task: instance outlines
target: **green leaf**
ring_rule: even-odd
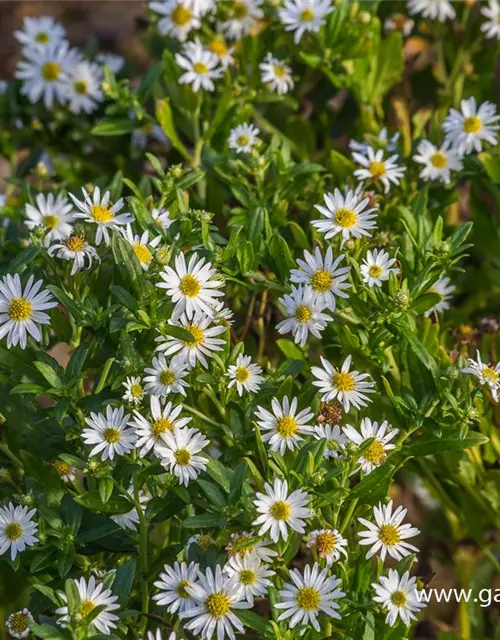
[[[91,129],[91,134],[97,136],[117,136],[127,134],[139,127],[136,120],[129,118],[123,118],[119,119],[103,119]]]
[[[469,432],[464,438],[460,438],[458,432],[454,431],[453,434],[444,433],[442,437],[432,434],[426,435],[418,438],[410,444],[402,447],[401,453],[406,456],[423,456],[432,455],[449,451],[458,451],[486,444],[489,440],[488,436],[475,432]]]
[[[47,285],[47,289],[52,292],[57,299],[71,314],[75,319],[79,319],[83,316],[81,309],[77,305],[73,299],[66,292],[60,288],[54,285]]]
[[[127,280],[137,294],[140,290],[139,282],[142,278],[142,270],[137,257],[134,252],[131,246],[120,233],[116,232],[112,234],[111,243],[111,247],[114,259],[120,270],[125,280]]]
[[[254,260],[254,254],[253,247],[251,241],[245,240],[239,244],[236,250],[236,255],[240,269],[241,273],[244,274],[250,271],[252,267]]]
[[[199,478],[198,484],[207,497],[210,502],[215,506],[220,509],[226,507],[226,501],[224,496],[220,490],[216,486],[210,482],[200,479]]]
[[[31,630],[36,637],[45,640],[60,640],[65,638],[65,636],[61,629],[55,626],[48,624],[38,624],[34,623],[29,626]],[[34,585],[35,589],[42,585]],[[57,603],[58,605],[61,603]]]
[[[372,471],[372,472],[364,476],[361,480],[351,491],[348,497],[349,500],[356,499],[369,500],[370,504],[377,500],[382,495],[386,495],[389,482],[395,469],[394,465],[390,464],[386,462]]]
[[[221,486],[226,493],[230,493],[230,484],[232,475],[230,470],[214,458],[208,457],[207,469],[206,470],[209,475]]]
[[[100,498],[103,504],[107,503],[110,498],[112,494],[114,485],[112,477],[105,477],[98,480],[98,489]]]
[[[126,602],[130,593],[133,583],[136,571],[136,566],[137,564],[135,560],[127,560],[118,568],[112,588],[113,594],[118,596],[121,601]]]
[[[165,134],[168,136],[174,148],[189,162],[191,162],[191,157],[187,149],[178,136],[174,123],[173,114],[169,98],[165,98],[156,101],[155,114],[158,121]]]
[[[77,380],[80,376],[82,372],[84,364],[88,354],[90,345],[87,343],[83,343],[78,346],[73,352],[67,365],[65,377],[67,381],[71,382]]]
[[[130,310],[134,312],[138,310],[139,306],[136,300],[127,290],[120,286],[116,285],[111,285],[111,291],[112,295],[124,306]]]
[[[364,94],[366,103],[371,104],[380,102],[387,92],[401,79],[404,67],[403,39],[401,33],[397,32],[393,32],[381,41],[376,55],[371,58],[369,75],[364,80]]]
[[[269,253],[282,282],[287,283],[290,269],[294,267],[295,264],[290,252],[288,245],[282,237],[277,235],[273,235],[268,244]]]
[[[185,329],[181,327],[173,325],[167,324],[162,330],[163,335],[168,335],[183,341],[186,342],[194,342],[195,339],[192,333]]]
[[[64,388],[64,382],[57,373],[52,366],[45,362],[35,361],[34,365],[37,369],[49,383],[50,385],[56,389],[60,389]]]
[[[270,629],[269,621],[265,618],[251,611],[238,609],[240,610],[235,610],[235,612],[238,617],[245,626],[261,634],[266,637],[269,637]]]
[[[189,528],[193,529],[202,528],[209,528],[214,527],[223,529],[225,525],[225,519],[216,514],[205,513],[199,515],[186,518],[181,524],[182,528]]]
[[[279,339],[275,341],[278,347],[286,357],[296,360],[304,360],[304,354],[300,348],[291,340],[287,339]]]
[[[86,508],[92,511],[107,513],[115,515],[130,512],[133,508],[133,504],[128,499],[123,496],[116,495],[111,497],[104,503],[101,498],[100,493],[94,491],[79,495],[74,498],[77,503]]]
[[[245,461],[243,461],[238,464],[232,475],[230,486],[229,503],[232,504],[236,504],[240,498],[242,491],[247,471],[247,465]]]
[[[32,246],[23,250],[10,262],[6,271],[11,274],[17,273],[21,273],[27,265],[33,261],[41,252],[41,247]]]

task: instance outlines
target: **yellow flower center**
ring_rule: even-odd
[[[333,377],[333,385],[340,391],[346,392],[355,390],[355,381],[353,377],[350,373],[346,372],[336,372]]]
[[[482,127],[481,119],[477,116],[470,116],[465,119],[463,123],[463,130],[467,133],[476,133],[480,131]]]
[[[364,458],[369,462],[376,465],[380,465],[385,461],[387,457],[383,444],[376,439],[370,446],[364,454]]]
[[[318,590],[312,587],[303,587],[298,590],[296,601],[297,605],[301,608],[306,611],[310,611],[317,610],[321,600],[321,596]]]
[[[42,66],[41,71],[42,76],[47,82],[52,82],[57,80],[61,72],[61,68],[57,63],[53,62],[47,62]]]
[[[286,502],[282,501],[277,501],[271,506],[270,511],[270,515],[275,519],[281,521],[287,521],[290,515],[290,506]]]
[[[67,248],[74,252],[80,252],[84,250],[86,242],[84,236],[70,236],[65,242]]]
[[[184,599],[186,599],[190,598],[190,596],[188,592],[186,587],[191,587],[190,583],[186,580],[182,580],[178,583],[177,588],[177,592],[180,597]]]
[[[143,389],[141,385],[139,384],[133,384],[130,389],[130,392],[133,398],[140,398],[143,394]]]
[[[105,441],[111,444],[113,444],[119,441],[120,439],[120,430],[114,427],[110,427],[105,430],[103,434]]]
[[[386,168],[383,162],[375,161],[370,164],[369,170],[372,175],[372,177],[376,179],[381,177],[385,175],[386,173]]]
[[[237,140],[237,144],[242,147],[248,145],[250,141],[249,137],[246,135],[240,135]]]
[[[86,599],[81,602],[80,608],[80,612],[81,616],[85,618],[87,616],[95,609],[96,605],[91,601]]]
[[[76,93],[80,95],[86,95],[88,92],[88,87],[87,82],[86,82],[82,80],[78,80],[80,81],[75,81],[73,85]]]
[[[31,302],[23,298],[15,298],[10,301],[8,314],[11,319],[17,322],[22,322],[28,320],[31,316],[33,309]]]
[[[324,269],[320,269],[315,273],[311,279],[311,285],[314,291],[323,293],[329,290],[333,281],[333,277],[331,275],[328,271]]]
[[[57,460],[55,461],[54,461],[53,465],[59,476],[64,476],[70,473],[71,468],[69,464],[61,460]]]
[[[274,71],[275,75],[279,78],[283,78],[286,74],[286,70],[281,66],[279,65],[275,65],[274,67]]]
[[[208,68],[206,64],[199,62],[193,64],[193,69],[197,74],[202,75],[207,73],[208,72]]]
[[[297,429],[297,422],[295,418],[291,416],[285,416],[278,419],[276,423],[276,429],[279,434],[284,437],[288,437],[292,436],[296,433]]]
[[[43,219],[43,224],[46,228],[53,229],[58,225],[59,219],[57,216],[53,215],[45,215]]]
[[[146,246],[137,243],[133,245],[133,250],[136,256],[140,263],[144,264],[148,264],[151,262],[152,256],[150,252]]]
[[[391,596],[391,602],[397,607],[401,607],[405,606],[407,602],[407,598],[406,594],[402,591],[398,591],[400,590],[394,592]]]
[[[190,298],[198,296],[201,289],[201,285],[199,279],[192,275],[186,275],[181,279],[179,287],[182,294]]]
[[[109,207],[105,207],[99,204],[95,204],[91,206],[90,212],[96,223],[104,223],[109,222],[114,219],[114,215],[111,211]]]
[[[175,427],[173,423],[167,419],[162,417],[152,422],[151,427],[152,432],[153,436],[157,439],[164,433],[168,430],[169,431],[173,432]]]
[[[241,19],[245,18],[248,14],[248,8],[246,2],[236,1],[233,4],[232,15],[237,19]]]
[[[309,22],[313,21],[315,17],[315,13],[312,9],[308,8],[308,9],[303,10],[300,15],[300,20],[303,22]]]
[[[315,544],[317,552],[321,556],[325,556],[332,552],[335,548],[337,544],[337,539],[333,532],[328,531],[320,533],[316,536]]]
[[[159,379],[161,384],[166,385],[170,385],[174,383],[176,379],[174,372],[170,370],[165,370],[160,373]]]
[[[226,45],[223,41],[219,39],[215,39],[209,43],[208,48],[211,52],[215,53],[218,57],[224,57],[228,53],[228,49]]]
[[[382,276],[383,270],[379,265],[375,264],[369,268],[368,272],[370,276],[374,278],[379,278],[381,274]]]
[[[180,449],[176,451],[175,450],[174,455],[175,459],[178,465],[182,466],[186,466],[190,463],[191,459],[191,453],[186,449]]]
[[[238,382],[243,383],[245,382],[249,379],[250,375],[248,369],[244,367],[238,367],[235,374],[235,378]]]
[[[347,228],[353,227],[356,223],[358,218],[358,214],[351,209],[343,208],[339,208],[335,213],[335,221],[340,227]]]
[[[241,584],[246,585],[251,585],[255,584],[256,580],[256,573],[252,570],[242,570],[240,573],[240,580]]]
[[[206,551],[208,548],[212,543],[212,538],[208,535],[200,535],[197,541],[198,546],[203,550]]]
[[[8,620],[11,631],[17,633],[21,633],[27,630],[28,626],[28,617],[25,613],[21,612],[16,612],[11,615]]]
[[[199,327],[195,325],[190,326],[186,328],[193,337],[195,341],[189,342],[184,342],[184,347],[191,348],[199,346],[204,340],[204,331]]]
[[[43,44],[47,44],[50,40],[49,36],[47,33],[41,32],[36,35],[35,40],[38,43]]]
[[[229,612],[230,608],[230,600],[228,596],[222,592],[217,592],[207,597],[206,604],[206,608],[209,614],[215,618],[219,619],[225,616]]]
[[[446,155],[440,152],[436,152],[430,157],[430,161],[433,166],[439,169],[441,169],[446,168],[448,164],[448,160]]]
[[[488,379],[490,382],[495,383],[497,382],[500,376],[500,374],[496,372],[493,368],[489,367],[485,367],[482,372],[484,378]]]
[[[379,532],[379,538],[382,543],[388,546],[393,546],[397,544],[400,540],[400,535],[397,527],[391,524],[387,524],[380,527]]]
[[[190,10],[180,5],[177,5],[170,15],[172,22],[178,26],[184,26],[189,23],[192,17],[192,14]]]
[[[7,539],[14,542],[20,539],[23,534],[23,530],[22,526],[18,523],[12,522],[5,527],[4,534]]]
[[[295,317],[298,322],[303,324],[308,322],[312,318],[312,313],[309,307],[305,305],[298,305],[295,312]]]

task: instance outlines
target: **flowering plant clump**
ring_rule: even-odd
[[[118,56],[70,45],[63,25],[46,16],[26,18],[14,35],[22,47],[14,78],[0,85],[0,150],[6,175],[0,198],[0,625],[11,638],[165,640],[227,638],[386,640],[421,638],[447,640],[497,638],[498,612],[470,602],[455,603],[444,615],[421,596],[430,583],[477,588],[494,585],[500,570],[500,491],[499,460],[500,322],[500,115],[493,101],[500,9],[497,3],[422,0],[371,2],[316,0],[154,0],[146,8],[144,40],[152,63],[143,74]]]

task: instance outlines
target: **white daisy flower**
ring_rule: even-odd
[[[160,573],[159,579],[153,584],[161,591],[157,594],[153,595],[153,598],[159,606],[167,606],[167,612],[171,614],[180,613],[191,609],[196,606],[195,602],[188,590],[197,583],[199,572],[198,564],[192,562],[188,565],[184,562],[181,563],[175,562],[173,566],[164,565],[164,572]]]
[[[216,290],[224,286],[224,282],[217,278],[218,274],[210,262],[206,262],[204,257],[199,258],[198,254],[194,253],[187,264],[183,252],[175,258],[175,269],[166,265],[160,275],[164,281],[157,284],[158,288],[166,289],[167,294],[175,305],[172,317],[174,321],[184,314],[191,320],[195,314],[203,313],[209,316],[214,316],[214,304],[218,297],[224,296],[224,292]]]
[[[401,524],[408,510],[400,506],[393,512],[393,503],[391,499],[386,506],[381,503],[373,508],[374,523],[362,518],[358,518],[359,522],[369,529],[357,533],[361,539],[358,544],[365,546],[371,546],[366,556],[367,560],[378,553],[384,562],[387,554],[398,561],[414,552],[418,552],[417,548],[405,540],[416,536],[421,532],[410,524]]]
[[[345,435],[338,424],[333,426],[328,424],[326,425],[316,425],[313,432],[314,436],[317,440],[326,439],[326,445],[324,453],[324,457],[327,459],[331,458],[334,459],[338,459],[343,457],[343,449],[347,439]]]
[[[299,434],[312,434],[315,428],[309,423],[314,416],[309,407],[296,414],[298,401],[297,398],[293,398],[290,404],[289,398],[285,396],[281,403],[277,398],[273,398],[271,403],[273,414],[262,407],[258,406],[255,414],[258,419],[257,423],[262,434],[262,440],[269,443],[271,451],[278,452],[284,455],[287,448],[293,450],[298,446],[298,442],[304,439]]]
[[[352,404],[357,410],[365,406],[372,400],[365,394],[374,393],[374,382],[365,381],[370,377],[369,374],[361,374],[357,371],[349,371],[352,359],[350,354],[345,360],[340,369],[338,369],[328,362],[325,358],[321,357],[321,362],[324,368],[314,367],[310,368],[312,373],[317,379],[312,383],[318,387],[323,394],[321,398],[322,402],[329,402],[336,399],[343,405],[345,412],[349,412]]]
[[[178,321],[170,322],[171,325],[181,327],[192,334],[193,340],[189,342],[173,336],[159,337],[155,340],[161,343],[157,350],[164,352],[165,356],[171,355],[177,353],[180,359],[189,364],[190,367],[195,367],[198,360],[204,368],[208,368],[208,363],[206,357],[211,357],[213,351],[222,351],[222,346],[226,341],[215,337],[225,332],[226,328],[222,325],[212,326],[212,318],[202,313],[196,313],[193,319],[190,321],[184,313]]]
[[[138,511],[134,506],[130,511],[123,514],[111,515],[111,519],[123,529],[128,529],[135,532],[140,521]],[[152,498],[145,490],[139,490],[139,501],[143,512],[144,512],[146,503]],[[134,488],[131,484],[126,492],[133,498],[134,496]]]
[[[37,510],[33,509],[28,511],[28,507],[24,506],[14,506],[10,501],[7,507],[0,507],[0,555],[2,555],[10,549],[10,556],[12,561],[14,561],[18,553],[24,552],[27,546],[32,546],[39,540],[36,536],[38,528],[38,524],[32,520]]]
[[[100,258],[97,253],[96,249],[89,244],[83,235],[71,235],[62,241],[51,245],[48,250],[48,255],[53,256],[54,252],[58,258],[68,261],[73,261],[71,276],[81,269],[90,269],[94,260],[100,262]],[[86,260],[88,264],[85,266]]]
[[[229,148],[234,149],[238,154],[245,153],[250,153],[255,145],[259,142],[258,135],[260,131],[258,128],[251,124],[247,123],[242,123],[231,130],[228,139],[228,144]]]
[[[387,458],[387,452],[394,449],[395,445],[389,442],[398,434],[398,430],[391,427],[387,421],[383,421],[379,426],[378,422],[373,422],[368,418],[362,418],[360,426],[361,434],[350,425],[346,425],[343,429],[345,435],[349,441],[359,446],[371,438],[375,439],[369,447],[358,460],[359,465],[358,469],[361,469],[366,475],[385,462]]]
[[[54,103],[64,104],[67,99],[67,84],[68,73],[79,60],[79,54],[69,48],[68,42],[62,42],[53,44],[49,44],[44,47],[33,47],[24,52],[25,58],[17,63],[16,78],[22,81],[21,94],[26,95],[30,103],[35,103],[42,99],[45,106],[50,109]]]
[[[157,629],[154,633],[150,631],[147,632],[147,634],[146,638],[141,640],[163,640],[163,638],[162,633],[160,629]],[[173,632],[168,636],[168,640],[176,640],[176,636],[175,632]]]
[[[95,608],[103,606],[106,607],[96,615],[92,620],[90,628],[99,633],[105,635],[110,635],[112,629],[117,627],[116,622],[120,618],[113,612],[120,608],[116,602],[119,597],[113,594],[111,589],[104,589],[102,583],[97,584],[94,576],[91,576],[87,582],[84,577],[74,580],[78,590],[80,598],[79,608],[78,613],[83,621]],[[66,605],[55,610],[56,615],[60,616],[56,622],[64,628],[70,621],[70,614]],[[67,595],[63,592],[59,592],[59,597],[67,604]]]
[[[179,479],[180,484],[188,485],[190,481],[195,480],[202,472],[206,470],[207,460],[204,456],[196,455],[201,451],[209,444],[209,440],[197,429],[185,428],[176,428],[174,432],[166,431],[163,437],[162,442],[158,448],[157,453],[161,463],[168,471]]]
[[[151,366],[143,371],[147,374],[144,379],[146,393],[155,396],[166,396],[172,393],[179,393],[185,397],[186,393],[184,389],[190,386],[184,379],[190,373],[190,367],[186,362],[178,358],[172,358],[169,363],[161,352],[157,357],[153,357]]]
[[[103,80],[103,74],[101,68],[95,63],[84,61],[80,61],[68,71],[67,77],[66,96],[69,103],[69,108],[71,112],[79,114],[80,112],[89,113],[95,111],[104,99],[104,95],[100,87]]]
[[[213,323],[222,325],[226,327],[231,327],[234,323],[234,314],[232,310],[223,306],[222,302],[219,304],[214,305],[214,314]]]
[[[217,36],[207,44],[207,47],[210,52],[216,55],[222,68],[224,70],[233,65],[235,61],[233,55],[234,51],[234,47],[228,47],[224,40],[221,36]]]
[[[49,16],[42,16],[38,17],[24,17],[22,30],[16,30],[14,33],[15,38],[23,45],[23,55],[27,49],[39,49],[48,45],[57,45],[63,43],[66,37],[66,33],[62,25]]]
[[[46,234],[44,237],[44,244],[47,248],[53,240],[62,240],[70,236],[73,228],[72,224],[74,221],[74,207],[65,196],[59,194],[54,198],[54,194],[50,193],[46,196],[41,193],[36,196],[36,206],[29,203],[26,204],[26,218],[25,225],[31,230],[38,228],[42,228]]]
[[[161,235],[149,240],[149,233],[147,230],[142,233],[142,235],[134,234],[130,224],[127,224],[126,228],[120,230],[125,238],[131,246],[143,270],[147,271],[149,268],[153,258],[153,254],[151,250],[156,248],[162,241]]]
[[[456,12],[451,3],[450,0],[408,0],[408,10],[410,14],[415,14],[420,13],[422,17],[443,22],[449,19],[453,20],[456,16]]]
[[[376,142],[377,149],[378,148],[386,149],[388,153],[397,151],[400,135],[399,131],[395,133],[390,137],[388,131],[385,127],[380,130]],[[353,152],[358,152],[365,155],[371,146],[368,142],[364,141],[360,142],[352,139],[349,142],[349,149]]]
[[[398,615],[406,626],[410,626],[412,620],[417,620],[416,614],[427,605],[419,595],[417,587],[417,581],[415,577],[410,578],[408,570],[401,577],[396,569],[389,569],[388,576],[381,576],[378,583],[371,583],[376,593],[373,597],[374,601],[380,603],[387,612],[385,622],[392,627],[397,622]]]
[[[303,534],[305,530],[305,520],[313,516],[308,506],[309,498],[307,493],[299,489],[289,494],[288,489],[288,482],[277,478],[272,486],[265,482],[265,494],[257,492],[254,504],[259,514],[253,525],[260,526],[259,535],[263,535],[269,531],[271,539],[276,543],[281,538],[288,540],[288,527],[294,531]]]
[[[422,140],[417,147],[417,154],[413,158],[414,161],[424,166],[419,175],[424,181],[440,180],[445,184],[449,184],[451,180],[451,171],[462,171],[463,165],[461,158],[454,149],[449,149],[446,144],[439,148],[434,145],[428,140]]]
[[[490,389],[493,398],[495,402],[498,402],[498,391],[500,388],[500,362],[495,366],[482,362],[480,351],[477,349],[477,361],[469,357],[469,366],[461,369],[462,373],[470,374],[477,377],[481,385],[487,385]]]
[[[314,549],[318,557],[326,561],[328,567],[339,560],[342,553],[346,560],[348,556],[346,549],[348,542],[336,529],[322,529],[313,531],[308,535],[307,547]]]
[[[177,63],[184,71],[178,81],[181,84],[190,84],[193,92],[198,92],[200,88],[210,92],[215,90],[214,80],[220,77],[223,73],[222,67],[219,66],[219,58],[213,53],[203,47],[199,41],[186,43],[181,53],[175,53],[175,59]]]
[[[6,274],[0,283],[0,339],[7,335],[7,347],[10,348],[19,345],[22,349],[26,349],[28,332],[37,342],[41,341],[41,333],[38,327],[39,324],[50,325],[50,317],[44,311],[57,306],[58,302],[53,300],[51,293],[45,290],[40,291],[43,281],[39,280],[34,284],[34,275],[30,276],[23,292],[19,274],[12,275]]]
[[[145,394],[145,389],[143,388],[141,379],[138,375],[137,377],[127,377],[125,382],[121,383],[125,388],[125,393],[122,398],[128,402],[132,403],[136,406],[140,404]]]
[[[497,137],[496,132],[499,128],[500,115],[497,115],[496,106],[490,102],[483,102],[478,108],[475,97],[460,101],[460,111],[451,108],[441,128],[445,133],[445,143],[450,145],[460,155],[465,155],[475,151],[479,153],[483,148],[483,141],[493,145],[497,145]]]
[[[385,20],[384,25],[384,29],[385,33],[391,33],[395,31],[399,31],[405,37],[409,36],[413,29],[415,22],[407,16],[401,13],[394,13]]]
[[[4,80],[0,79],[0,96],[5,94],[6,91],[8,87],[8,82]],[[2,208],[3,207],[5,203],[3,205],[1,202],[1,198],[4,197],[0,195],[0,208]]]
[[[173,221],[170,217],[170,212],[164,209],[153,208],[151,212],[152,217],[154,221],[160,228],[160,229],[164,230],[168,229],[171,225]]]
[[[123,407],[114,410],[109,404],[106,408],[106,415],[101,413],[97,414],[91,412],[91,417],[84,420],[91,427],[84,429],[81,434],[85,444],[95,445],[89,455],[91,457],[102,452],[101,459],[104,461],[108,459],[113,460],[115,455],[120,456],[130,452],[132,450],[137,437],[133,429],[127,428],[130,416],[126,414]]]
[[[382,282],[388,280],[391,273],[398,274],[400,268],[391,266],[396,263],[396,258],[390,258],[389,253],[382,249],[374,249],[372,253],[369,249],[361,265],[360,270],[365,284],[370,287],[377,286],[382,286]]]
[[[217,6],[217,0],[184,0],[184,4],[193,11],[197,16],[203,16],[210,12],[215,10]]]
[[[259,66],[261,73],[261,80],[264,84],[268,85],[270,89],[280,95],[288,93],[294,86],[291,67],[287,65],[282,61],[272,55],[272,53],[267,53],[265,59]]]
[[[304,250],[304,260],[297,259],[298,269],[291,269],[290,274],[290,281],[302,285],[310,285],[314,298],[323,304],[331,311],[335,311],[336,305],[335,295],[347,299],[349,295],[343,291],[353,286],[347,282],[351,267],[344,267],[338,268],[344,257],[344,253],[333,260],[333,250],[329,246],[324,259],[318,246],[313,254]]]
[[[224,566],[223,571],[234,581],[237,588],[242,589],[244,596],[249,603],[253,606],[254,602],[254,598],[265,596],[272,583],[268,578],[275,575],[275,571],[271,570],[266,564],[262,564],[258,556],[254,553],[248,553],[244,555],[233,555]]]
[[[497,0],[489,0],[488,6],[481,6],[481,14],[487,19],[481,26],[481,30],[484,34],[486,38],[495,39],[500,39],[500,6]]]
[[[232,533],[225,550],[229,558],[236,555],[244,557],[248,553],[252,553],[264,563],[272,563],[278,553],[270,547],[271,542],[264,540],[256,540],[250,533],[243,531],[244,532]]]
[[[297,288],[292,285],[292,290],[291,294],[286,294],[278,300],[284,308],[286,319],[278,323],[276,326],[277,331],[281,334],[292,332],[295,343],[304,346],[310,333],[317,338],[321,339],[321,333],[326,327],[328,323],[333,321],[333,317],[323,312],[325,305],[313,292],[312,288],[308,285]]]
[[[352,153],[353,159],[362,167],[354,171],[354,176],[362,181],[366,181],[375,182],[379,181],[383,184],[385,193],[389,192],[391,184],[398,185],[406,170],[406,167],[397,165],[398,156],[395,154],[384,160],[384,151],[382,148],[375,152],[370,145],[364,154],[356,152]]]
[[[30,633],[30,624],[34,622],[34,618],[28,609],[25,608],[21,610],[10,614],[6,622],[6,627],[9,634],[12,638],[20,639],[27,637]]]
[[[251,30],[255,27],[258,21],[263,18],[264,13],[261,7],[263,0],[234,0],[226,5],[229,10],[229,18],[219,26],[228,39],[239,40],[244,36],[249,34]]]
[[[236,387],[239,396],[241,397],[244,391],[251,393],[257,393],[265,379],[262,375],[262,368],[258,365],[251,362],[251,356],[245,356],[240,353],[234,365],[230,365],[225,376],[230,379],[228,388]]]
[[[113,53],[107,52],[103,52],[96,55],[96,61],[103,66],[107,65],[115,75],[121,71],[125,64],[125,60],[123,56]]]
[[[105,244],[109,246],[110,242],[109,229],[119,231],[121,226],[131,223],[133,219],[130,213],[119,213],[124,205],[123,197],[113,204],[109,201],[111,196],[110,191],[104,192],[101,199],[101,192],[99,187],[95,186],[92,196],[82,187],[83,200],[78,200],[73,194],[69,194],[73,201],[80,211],[76,216],[83,219],[88,222],[97,224],[96,243],[98,247],[103,239]]]
[[[340,607],[336,601],[346,595],[339,587],[341,580],[334,576],[328,577],[328,569],[319,570],[319,566],[316,562],[313,567],[307,564],[302,575],[298,569],[293,569],[289,572],[293,582],[285,584],[284,589],[280,591],[281,601],[274,606],[278,609],[284,609],[283,613],[279,616],[278,621],[290,619],[289,626],[293,628],[300,623],[305,629],[311,624],[319,633],[320,627],[318,616],[322,613],[329,617],[340,619],[341,617],[337,611]]]
[[[320,232],[325,234],[325,239],[330,239],[338,234],[342,234],[342,244],[351,237],[358,238],[365,236],[370,237],[372,229],[376,227],[375,219],[377,215],[375,206],[368,208],[370,199],[354,193],[351,189],[344,197],[337,188],[334,193],[324,193],[324,201],[327,206],[315,205],[316,208],[327,220],[314,220],[311,224]]]
[[[440,313],[445,311],[451,307],[449,302],[452,298],[456,288],[451,282],[450,277],[442,277],[436,281],[428,291],[428,293],[435,293],[441,296],[441,300],[432,307],[426,311],[423,316],[428,317],[435,313]]]
[[[63,482],[70,482],[75,481],[78,470],[66,462],[62,460],[58,459],[53,462],[52,465],[56,471]]]
[[[221,566],[217,564],[215,575],[208,566],[205,573],[199,573],[199,582],[187,589],[195,601],[195,606],[179,614],[181,618],[194,618],[185,625],[185,629],[192,632],[196,637],[199,633],[203,640],[210,640],[216,631],[218,640],[224,640],[226,634],[231,640],[235,638],[233,628],[240,633],[244,632],[243,625],[237,616],[233,613],[233,609],[246,609],[251,608],[250,604],[243,600],[243,591],[237,588],[233,579],[223,574]]]
[[[193,419],[190,417],[177,419],[183,409],[182,404],[174,407],[170,401],[162,409],[160,399],[155,396],[150,396],[150,410],[152,418],[148,419],[136,410],[134,410],[134,418],[129,424],[136,428],[137,438],[135,445],[140,451],[140,457],[144,457],[153,448],[155,455],[159,456],[159,447],[167,444],[167,437],[169,432],[173,432],[187,425]]]
[[[170,36],[182,42],[186,41],[188,35],[191,30],[200,28],[201,24],[200,17],[193,9],[190,2],[183,0],[163,0],[149,3],[149,8],[160,16],[158,23],[158,29],[161,34]]]
[[[326,16],[334,10],[331,0],[285,0],[282,7],[278,13],[279,18],[285,26],[285,31],[294,31],[294,42],[298,44],[305,32],[318,33],[320,29],[326,22]]]
[[[0,212],[7,204],[7,196],[4,194],[0,194]],[[1,92],[0,94],[1,96]]]

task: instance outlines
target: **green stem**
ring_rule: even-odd
[[[148,562],[147,558],[148,538],[148,526],[140,501],[140,488],[136,480],[134,482],[134,497],[136,510],[139,518],[139,565],[140,575],[141,603],[142,616],[140,624],[140,628],[141,636],[144,636],[147,625],[147,619],[146,615],[149,611],[149,593],[147,577],[148,573]]]
[[[1,451],[17,466],[22,469],[24,466],[21,460],[13,453],[12,452],[6,444],[0,444],[0,451]]]
[[[220,424],[209,418],[201,412],[194,408],[188,405],[184,404],[183,403],[183,408],[190,413],[196,416],[208,424],[209,424],[217,428],[220,428]]]
[[[339,532],[342,534],[344,532],[348,525],[353,515],[353,514],[358,502],[358,499],[353,499],[355,500],[352,500],[345,514],[341,524],[339,528]]]
[[[115,359],[116,358],[112,357],[107,359],[104,365],[101,376],[100,375],[99,381],[95,390],[95,394],[99,394],[105,386],[106,380],[109,373],[111,367]]]

